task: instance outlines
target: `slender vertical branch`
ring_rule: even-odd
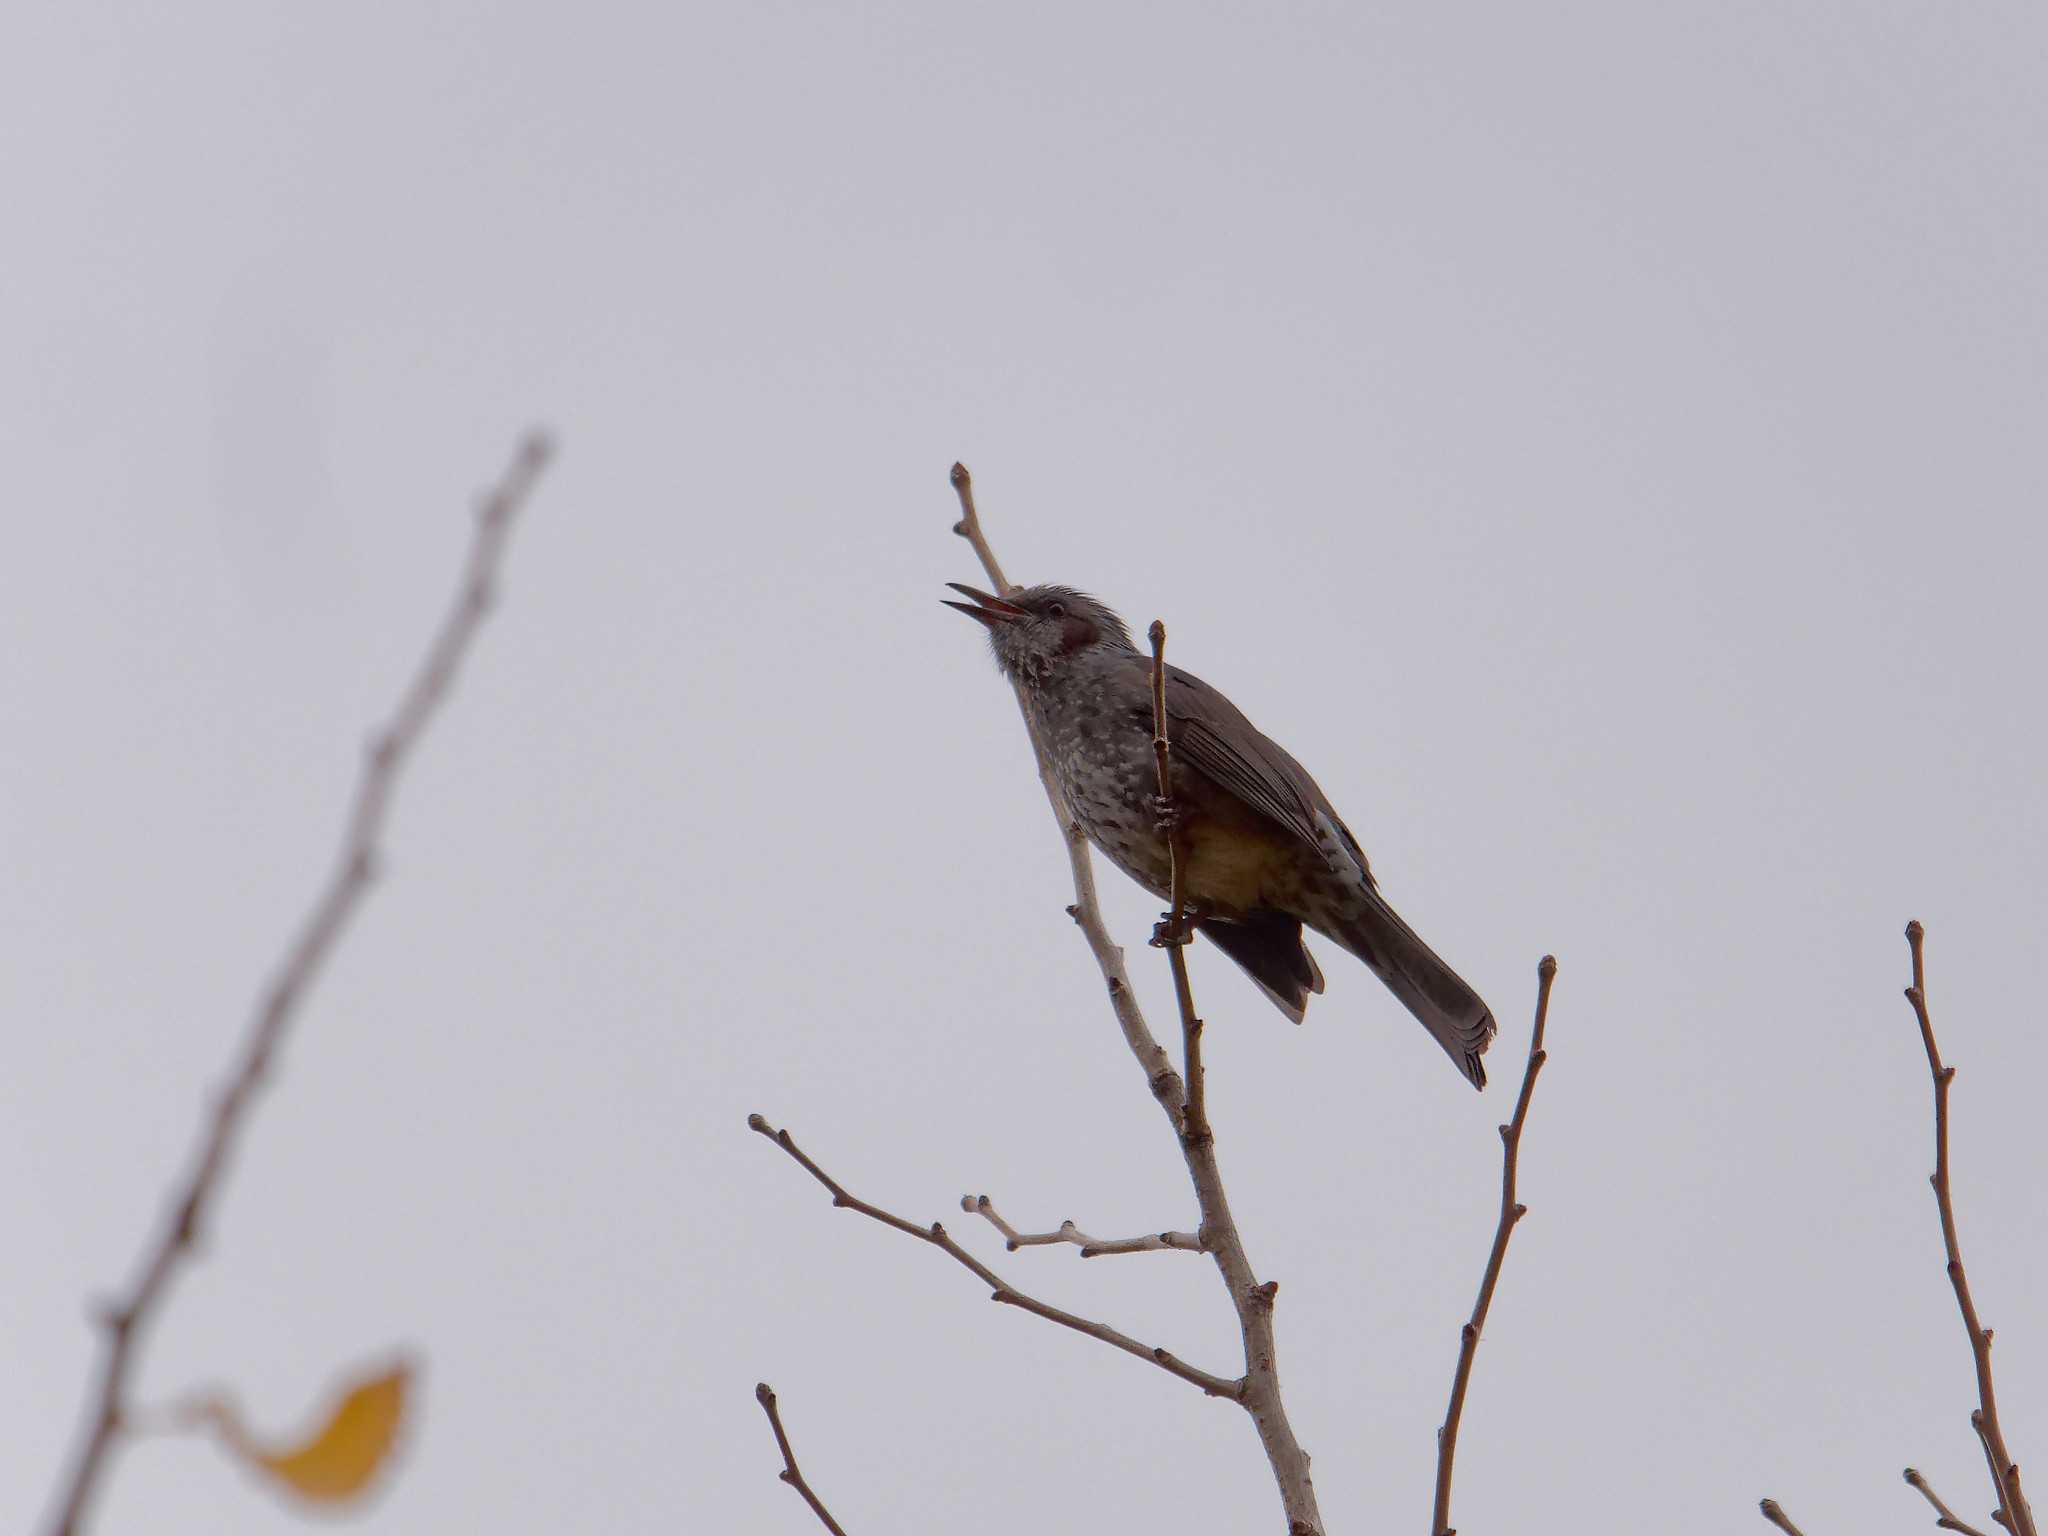
[[[1205,1077],[1200,1052],[1203,1023],[1195,1012],[1184,951],[1191,937],[1187,919],[1185,886],[1189,848],[1173,796],[1163,654],[1166,632],[1162,621],[1154,620],[1147,631],[1152,655],[1151,680],[1154,729],[1152,744],[1155,758],[1158,790],[1158,809],[1168,848],[1170,913],[1155,933],[1153,943],[1167,949],[1183,1029],[1185,1104],[1182,1120],[1182,1136],[1205,1140],[1212,1135],[1206,1115]]]
[[[1544,1043],[1548,1004],[1557,970],[1555,958],[1545,955],[1538,965],[1538,987],[1530,1050],[1519,1095],[1510,1122],[1499,1127],[1503,1143],[1503,1173],[1499,1218],[1473,1311],[1461,1330],[1460,1346],[1446,1416],[1438,1436],[1437,1468],[1432,1529],[1436,1536],[1456,1536],[1449,1523],[1453,1470],[1460,1422],[1479,1343],[1513,1231],[1528,1209],[1517,1201],[1519,1147],[1538,1074],[1547,1059]]]
[[[1240,1401],[1251,1416],[1278,1486],[1291,1536],[1322,1536],[1323,1529],[1306,1455],[1295,1436],[1280,1393],[1273,1311],[1278,1282],[1258,1282],[1227,1201],[1212,1137],[1187,1134],[1187,1087],[1150,1029],[1132,991],[1121,948],[1114,943],[1101,916],[1085,834],[1072,817],[1041,753],[1040,776],[1067,847],[1076,900],[1069,910],[1083,934],[1103,976],[1120,1029],[1155,1098],[1173,1126],[1202,1212],[1199,1238],[1217,1265],[1237,1316],[1245,1352],[1245,1377]],[[955,465],[952,478],[964,514],[954,530],[972,544],[998,594],[1011,590],[979,526],[966,467]],[[1177,991],[1181,991],[1184,1035],[1194,1007],[1177,977]]]
[[[494,599],[496,580],[512,523],[552,453],[547,438],[535,432],[524,439],[500,481],[481,501],[467,562],[454,599],[389,721],[372,737],[359,773],[336,864],[254,1012],[242,1051],[204,1129],[195,1159],[171,1196],[164,1224],[151,1240],[130,1291],[104,1309],[105,1346],[80,1445],[59,1499],[51,1530],[57,1536],[78,1532],[128,1413],[126,1394],[136,1348],[177,1272],[196,1250],[217,1189],[250,1109],[303,1000],[377,873],[379,842],[399,773],[442,701]]]
[[[952,529],[955,534],[966,539],[974,550],[997,595],[1004,595],[1012,589],[982,531],[974,499],[971,474],[963,463],[956,462],[951,468],[950,479],[959,500],[962,516]]]
[[[846,1536],[845,1532],[804,1478],[779,1414],[777,1395],[769,1385],[764,1382],[756,1385],[755,1396],[767,1417],[785,1464],[784,1469],[778,1476],[801,1496],[832,1536]]]
[[[1924,969],[1924,927],[1915,919],[1905,929],[1911,955],[1912,981],[1905,994],[1917,1019],[1931,1074],[1934,1098],[1935,1167],[1930,1181],[1936,1197],[1946,1256],[1946,1268],[1968,1336],[1974,1363],[1980,1405],[1971,1422],[1981,1438],[1999,1504],[1997,1520],[2016,1536],[2038,1536],[2036,1525],[2020,1486],[2019,1471],[2009,1453],[1999,1421],[1991,1361],[1992,1331],[1980,1322],[1964,1267],[1951,1194],[1948,1128],[1948,1100],[1955,1069],[1943,1063],[1930,1020]]]

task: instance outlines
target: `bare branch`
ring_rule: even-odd
[[[1938,1515],[1936,1523],[1938,1528],[1960,1533],[1960,1536],[1987,1536],[1984,1532],[1957,1517],[1917,1469],[1909,1467],[1904,1470],[1904,1480],[1923,1495]]]
[[[1924,927],[1915,919],[1906,928],[1912,964],[1912,982],[1905,994],[1917,1018],[1934,1089],[1935,1168],[1930,1180],[1936,1197],[1947,1261],[1946,1268],[1968,1336],[1975,1367],[1980,1407],[1971,1420],[1981,1439],[1999,1505],[1997,1520],[2016,1536],[2038,1536],[2032,1513],[2020,1487],[2019,1472],[2007,1448],[1999,1421],[1991,1362],[1992,1331],[1981,1324],[1964,1269],[1952,1199],[1949,1168],[1948,1099],[1955,1069],[1942,1063],[1928,1009],[1924,967]]]
[[[1038,752],[1040,778],[1066,843],[1076,900],[1067,910],[1081,930],[1103,976],[1117,1022],[1155,1098],[1173,1126],[1196,1193],[1201,1216],[1199,1239],[1218,1267],[1239,1322],[1246,1368],[1240,1400],[1251,1416],[1279,1488],[1291,1536],[1321,1536],[1323,1530],[1306,1454],[1295,1437],[1280,1394],[1273,1312],[1278,1282],[1258,1282],[1229,1207],[1205,1115],[1190,1134],[1187,1086],[1149,1028],[1130,986],[1122,949],[1114,943],[1101,917],[1086,836],[1064,802],[1042,751]],[[1011,590],[982,533],[971,495],[971,479],[963,465],[955,465],[952,481],[960,495],[963,517],[955,529],[970,540],[999,593]],[[1186,1042],[1193,1011],[1180,962],[1175,967]],[[1179,961],[1178,946],[1169,951]]]
[[[991,1287],[993,1301],[1015,1307],[1095,1339],[1157,1366],[1215,1397],[1239,1400],[1244,1383],[1195,1368],[1162,1348],[1150,1347],[1114,1328],[1056,1308],[1017,1290],[953,1239],[939,1222],[923,1227],[852,1195],[798,1147],[787,1130],[776,1130],[758,1113],[748,1116],[748,1127],[777,1144],[831,1193],[835,1206],[847,1208],[942,1250]]]
[[[777,1396],[766,1382],[757,1385],[755,1395],[767,1417],[785,1464],[784,1469],[778,1476],[798,1492],[828,1531],[835,1536],[847,1535],[804,1478],[780,1418]]]
[[[1766,1498],[1760,1501],[1760,1511],[1766,1520],[1791,1536],[1803,1536],[1800,1531],[1774,1500]]]
[[[1160,815],[1167,832],[1170,910],[1164,923],[1155,930],[1153,945],[1167,949],[1182,1026],[1186,1101],[1181,1121],[1183,1139],[1206,1140],[1212,1135],[1206,1113],[1205,1080],[1200,1051],[1203,1022],[1195,1013],[1184,952],[1191,936],[1186,912],[1185,881],[1188,852],[1172,795],[1163,652],[1166,634],[1163,622],[1155,619],[1147,630],[1152,654],[1151,681],[1154,732],[1153,737]]]
[[[1530,1050],[1520,1091],[1510,1123],[1498,1127],[1503,1141],[1503,1176],[1499,1218],[1474,1308],[1461,1333],[1460,1348],[1444,1424],[1439,1431],[1433,1529],[1437,1536],[1455,1536],[1449,1521],[1453,1470],[1460,1422],[1479,1343],[1513,1231],[1527,1209],[1516,1200],[1519,1148],[1537,1077],[1548,1056],[1543,1046],[1548,1005],[1557,969],[1555,958],[1545,955],[1538,965],[1538,987]],[[1767,1519],[1776,1506],[1765,1500]]]
[[[206,1124],[195,1159],[170,1199],[166,1221],[145,1250],[137,1279],[125,1295],[102,1310],[106,1344],[82,1439],[50,1529],[59,1536],[78,1532],[129,1410],[125,1394],[138,1344],[176,1272],[197,1248],[217,1188],[250,1108],[302,1001],[377,873],[379,842],[398,775],[445,696],[490,607],[510,527],[553,451],[546,437],[535,431],[522,440],[508,469],[481,502],[465,569],[454,599],[389,721],[369,740],[334,868],[256,1007],[241,1054]]]
[[[971,474],[963,463],[955,462],[950,472],[950,480],[956,491],[963,515],[953,528],[953,532],[970,543],[998,595],[1005,595],[1011,588],[982,532],[973,496]]]
[[[1056,1230],[1028,1235],[1016,1229],[995,1210],[989,1195],[963,1195],[960,1206],[967,1212],[981,1215],[1002,1234],[1010,1252],[1029,1246],[1071,1244],[1079,1247],[1081,1258],[1143,1252],[1175,1250],[1201,1252],[1201,1246],[1197,1234],[1169,1230],[1131,1238],[1106,1240],[1093,1237],[1077,1228],[1072,1221],[1063,1221]]]

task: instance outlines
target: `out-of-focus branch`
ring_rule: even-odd
[[[1004,1236],[1007,1248],[1013,1252],[1028,1246],[1071,1244],[1079,1248],[1081,1258],[1143,1252],[1174,1250],[1201,1252],[1201,1245],[1196,1234],[1169,1230],[1131,1238],[1107,1240],[1093,1237],[1077,1228],[1072,1221],[1063,1221],[1058,1228],[1048,1232],[1029,1234],[1015,1228],[997,1212],[988,1195],[963,1195],[960,1205],[964,1211],[982,1216]]]
[[[757,1385],[755,1395],[767,1417],[785,1464],[779,1478],[799,1493],[826,1529],[836,1536],[846,1536],[845,1532],[804,1478],[780,1418],[777,1396],[766,1382]]]
[[[851,1210],[942,1250],[992,1288],[992,1300],[1015,1307],[1095,1339],[1155,1365],[1213,1396],[1239,1401],[1244,1383],[1193,1367],[1162,1348],[1151,1347],[1114,1328],[1059,1309],[1020,1292],[954,1240],[938,1222],[924,1227],[852,1195],[797,1146],[787,1130],[776,1130],[758,1113],[748,1116],[748,1127],[774,1142],[832,1194],[833,1205]]]
[[[1066,843],[1076,900],[1067,910],[1079,926],[1103,976],[1118,1025],[1154,1096],[1174,1128],[1202,1212],[1198,1239],[1217,1264],[1239,1322],[1246,1360],[1240,1401],[1249,1412],[1278,1485],[1291,1536],[1322,1536],[1323,1531],[1307,1457],[1294,1434],[1280,1394],[1273,1312],[1278,1283],[1257,1281],[1228,1203],[1205,1115],[1199,1125],[1200,1135],[1190,1133],[1188,1088],[1148,1026],[1130,986],[1122,949],[1114,943],[1100,914],[1087,838],[1062,798],[1043,754],[1039,753],[1040,778]],[[1011,590],[981,530],[966,469],[956,463],[952,477],[964,514],[954,530],[970,541],[999,594]],[[1193,1016],[1192,1002],[1183,995],[1183,1024]]]
[[[496,582],[510,528],[552,452],[548,439],[537,431],[524,438],[498,484],[482,498],[466,565],[454,599],[389,721],[371,737],[357,781],[336,864],[254,1011],[243,1048],[207,1123],[194,1161],[172,1194],[166,1220],[143,1255],[138,1276],[126,1294],[102,1309],[105,1347],[80,1445],[59,1500],[50,1530],[62,1536],[78,1531],[123,1426],[127,1387],[138,1345],[176,1273],[196,1249],[230,1154],[300,1004],[377,873],[379,842],[398,775],[442,701],[494,599]]]
[[[1458,1432],[1477,1349],[1512,1234],[1527,1208],[1516,1200],[1519,1148],[1537,1076],[1548,1056],[1543,1046],[1548,1005],[1557,968],[1555,958],[1545,955],[1538,965],[1538,987],[1530,1050],[1520,1091],[1510,1122],[1499,1127],[1503,1143],[1503,1174],[1499,1218],[1474,1307],[1461,1332],[1460,1347],[1446,1416],[1438,1436],[1437,1471],[1432,1529],[1436,1536],[1456,1536],[1449,1523],[1452,1480]],[[1775,1507],[1765,1500],[1767,1518]]]
[[[1956,1516],[1917,1469],[1909,1467],[1904,1470],[1904,1480],[1921,1494],[1936,1511],[1938,1528],[1959,1533],[1963,1536],[1987,1536],[1984,1532]]]
[[[1983,1445],[2000,1509],[1994,1518],[2016,1536],[2038,1536],[2034,1519],[2020,1486],[2019,1471],[2007,1449],[1999,1419],[1991,1363],[1992,1331],[1980,1322],[1963,1264],[1951,1193],[1948,1130],[1948,1097],[1955,1070],[1942,1062],[1931,1022],[1924,973],[1924,927],[1915,919],[1905,929],[1911,956],[1912,982],[1905,993],[1918,1022],[1934,1089],[1935,1168],[1930,1178],[1937,1203],[1947,1261],[1946,1267],[1972,1349],[1980,1406],[1971,1419]]]
[[[1765,1498],[1760,1501],[1759,1508],[1764,1518],[1789,1536],[1803,1536],[1800,1531],[1774,1499]]]

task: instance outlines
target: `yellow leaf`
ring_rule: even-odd
[[[412,1370],[411,1362],[401,1361],[349,1387],[320,1431],[302,1444],[285,1448],[269,1448],[256,1444],[231,1423],[223,1422],[224,1438],[231,1449],[305,1499],[322,1503],[343,1501],[363,1493],[386,1460],[398,1435]]]

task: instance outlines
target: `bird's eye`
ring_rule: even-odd
[[[1048,605],[1046,613],[1055,618],[1063,618],[1066,614],[1066,609],[1063,603],[1055,601]]]

